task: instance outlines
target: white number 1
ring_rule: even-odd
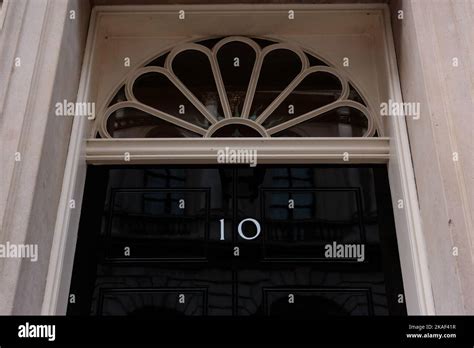
[[[220,222],[221,231],[220,232],[220,240],[225,240],[225,237],[224,232],[225,234],[224,227],[224,219],[221,219]]]
[[[258,237],[261,232],[261,227],[258,221],[254,219],[250,218],[246,218],[239,223],[238,228],[238,232],[241,237],[246,240],[252,240]],[[252,237],[247,237],[243,232],[242,227],[245,222],[251,222],[255,225],[256,229],[256,234]],[[220,219],[220,240],[225,240],[225,234],[224,219]]]

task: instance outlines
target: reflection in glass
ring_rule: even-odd
[[[270,128],[284,122],[312,111],[336,101],[340,97],[342,89],[342,85],[337,77],[327,72],[314,72],[305,77],[299,84],[290,94],[263,123],[263,127]]]
[[[133,86],[133,92],[138,101],[144,104],[181,119],[204,128],[208,127],[210,123],[168,78],[163,74],[155,72],[151,72],[142,75],[136,80]]]
[[[184,316],[200,316],[204,314],[205,310],[203,307],[203,294],[198,292],[183,291],[146,290],[136,289],[129,291],[117,289],[104,289],[101,301],[100,315],[107,316],[123,316],[155,318],[170,318]],[[186,297],[186,303],[180,303],[179,298],[182,292]]]
[[[120,102],[126,101],[127,100],[125,92],[125,86],[122,86],[115,95],[109,104],[109,107]]]
[[[240,124],[232,124],[230,125],[224,126],[219,129],[214,133],[213,132],[212,137],[262,137],[262,135],[257,131],[249,126]]]
[[[247,44],[239,41],[234,41],[226,44],[219,49],[217,57],[222,77],[233,117],[240,117],[245,99],[247,90],[249,84],[256,58],[256,54],[253,48]]]
[[[166,53],[161,55],[156,58],[148,64],[145,66],[153,66],[164,67],[165,62],[167,57],[169,53],[169,52]]]
[[[335,109],[283,130],[272,135],[275,137],[362,137],[368,129],[368,121],[365,115],[360,111],[351,107],[344,106]]]
[[[215,45],[217,43],[224,38],[222,37],[216,37],[218,38],[213,38],[200,41],[196,42],[196,43],[204,46],[210,49],[212,49]]]
[[[271,40],[259,38],[252,38],[262,49],[268,46],[276,43],[276,42]]]
[[[306,53],[305,54],[308,59],[310,66],[329,66],[321,60],[310,54]]]
[[[108,117],[107,124],[107,130],[112,137],[117,138],[159,138],[182,137],[199,137],[200,135],[163,120],[157,117],[151,115],[138,109],[130,107],[127,107],[114,112]]]
[[[362,291],[317,291],[313,291],[290,290],[295,298],[294,303],[288,303],[288,294],[283,291],[268,291],[267,300],[267,315],[285,318],[295,318],[321,316],[365,316],[370,315],[368,295]]]
[[[176,55],[173,60],[172,67],[175,74],[181,81],[209,111],[213,115],[218,119],[223,118],[223,113],[212,69],[208,58],[205,53],[195,50],[186,50]]]
[[[336,73],[329,71],[314,71],[317,67],[329,66],[314,54],[261,38],[234,38],[212,37],[181,48],[172,58],[169,52],[154,57],[146,66],[158,67],[138,76],[133,83],[132,92],[136,99],[128,100],[125,85],[121,87],[110,100],[109,107],[125,101],[130,101],[127,107],[111,114],[106,126],[114,137],[200,137],[216,123],[227,118],[246,118],[259,123],[254,125],[242,122],[229,123],[210,132],[210,137],[261,137],[264,132],[265,136],[286,137],[356,137],[366,135],[370,115],[366,109],[368,105],[359,90],[350,81],[348,94],[343,98],[365,106],[360,113],[355,104],[339,102],[337,109],[332,103],[341,100],[343,85]],[[150,114],[159,114],[135,104],[136,101],[163,113],[167,121],[141,112],[143,108]],[[313,117],[323,107],[332,111]],[[134,116],[123,120],[123,112]],[[297,124],[301,115],[307,120]],[[379,133],[375,130],[369,135],[377,137]],[[288,94],[284,97],[280,94],[288,89]],[[252,90],[251,96],[247,94],[250,85]],[[202,129],[197,131],[191,124]],[[184,125],[180,120],[190,123]],[[166,114],[174,117],[167,119]],[[257,62],[260,66],[255,71]],[[270,132],[262,131],[262,127]],[[171,62],[171,68],[166,64]]]
[[[349,83],[350,91],[349,90],[349,95],[347,99],[355,101],[365,106],[367,106],[365,102],[361,96],[351,83]]]
[[[300,57],[293,51],[286,49],[277,49],[269,52],[265,57],[263,61],[250,113],[249,118],[252,119],[256,119],[270,104],[293,80],[300,72],[302,68],[302,63]]]
[[[309,190],[304,192],[296,190],[273,190],[264,192],[264,214],[266,230],[265,239],[265,257],[270,258],[288,258],[297,259],[302,257],[315,258],[324,260],[324,246],[336,240],[346,243],[360,243],[362,239],[361,235],[359,213],[356,193],[352,190]],[[289,210],[288,205],[291,200],[294,206]]]

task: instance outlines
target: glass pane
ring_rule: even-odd
[[[312,55],[305,53],[305,54],[308,59],[310,66],[329,66],[321,60]]]
[[[360,137],[364,135],[367,130],[368,125],[368,121],[364,113],[354,108],[343,106],[335,109],[306,121],[279,132],[271,135],[275,137]]]
[[[268,46],[276,43],[277,42],[265,39],[257,38],[253,38],[253,42],[254,41],[259,44],[259,45],[262,49]]]
[[[366,104],[359,93],[357,91],[352,85],[353,84],[349,84],[350,90],[349,94],[348,99],[351,100],[355,101],[365,106],[367,106]]]
[[[219,49],[217,57],[221,73],[226,91],[232,114],[235,117],[240,117],[254,65],[255,64],[256,54],[253,48],[247,44],[242,42],[234,41],[226,44]]]
[[[165,75],[155,72],[151,72],[142,75],[136,80],[133,86],[133,93],[138,100],[144,104],[161,111],[194,124],[203,128],[208,128],[210,124],[209,120],[202,115],[201,113]]]
[[[246,125],[237,124],[234,124],[230,125],[224,126],[216,131],[212,136],[213,137],[261,137],[261,134],[254,129]]]
[[[142,75],[136,80],[133,86],[133,92],[138,101],[151,107],[204,128],[208,128],[210,123],[167,77],[161,73],[151,72]]]
[[[211,66],[207,55],[197,50],[187,50],[178,54],[173,60],[172,66],[175,74],[182,82],[202,103],[209,111],[213,115],[219,119],[224,117]]]
[[[298,55],[293,51],[286,49],[278,49],[268,53],[265,57],[263,62],[250,113],[249,118],[254,119],[262,113],[268,106],[293,80],[300,72],[302,68],[302,64]]]
[[[200,135],[180,127],[132,107],[127,107],[116,111],[109,116],[107,120],[107,129],[110,135],[115,138],[159,138],[182,137],[199,137]]]
[[[196,43],[204,46],[210,49],[212,49],[215,45],[216,44],[223,39],[223,37],[219,37],[217,38],[207,39],[205,40],[196,42]]]
[[[312,111],[335,101],[340,97],[342,88],[341,84],[338,78],[331,74],[326,72],[316,72],[308,75],[303,80],[264,122],[263,127],[270,128],[284,122]]]
[[[125,93],[125,86],[122,86],[111,101],[108,106],[109,107],[117,103],[122,102],[127,100]]]
[[[165,62],[167,57],[169,53],[168,51],[167,53],[163,54],[156,58],[152,61],[145,66],[153,66],[164,67]]]

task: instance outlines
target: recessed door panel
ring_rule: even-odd
[[[310,289],[287,288],[285,289],[264,289],[263,291],[265,314],[285,318],[292,318],[311,317],[324,315],[335,316],[366,316],[372,314],[371,295],[369,289],[353,289],[344,291],[339,289]]]
[[[359,199],[359,192],[357,188],[337,189],[276,189],[262,188],[260,194],[262,210],[262,222],[265,227],[265,232],[263,236],[263,257],[268,260],[325,260],[325,245],[334,242],[347,244],[363,243],[364,238],[361,226]],[[352,257],[343,261],[355,260]]]
[[[116,289],[103,289],[100,294],[100,315],[127,316],[169,318],[183,316],[201,316],[205,314],[207,309],[206,296],[206,289],[172,289],[168,288],[162,289],[125,289],[120,288]]]
[[[125,260],[136,259],[148,260],[173,259],[186,259],[207,258],[206,250],[208,235],[209,189],[196,189],[192,190],[174,189],[121,189],[112,191],[112,205],[108,226],[106,245],[109,247],[108,258]]]

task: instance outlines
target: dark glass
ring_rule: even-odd
[[[368,123],[367,117],[357,109],[344,106],[332,110],[276,133],[271,136],[276,137],[362,137],[365,133],[367,131]]]
[[[302,67],[302,63],[300,57],[293,51],[286,49],[277,49],[269,52],[265,57],[263,61],[249,117],[250,119],[254,119],[260,115],[270,104],[294,79],[301,71]]]
[[[251,77],[256,58],[256,54],[253,48],[247,44],[239,41],[234,41],[224,45],[218,50],[217,58],[227,95],[232,114],[235,117],[240,117]]]
[[[218,119],[223,118],[223,113],[212,69],[207,55],[202,52],[195,50],[186,50],[176,55],[173,60],[172,67],[174,73],[181,81],[209,111],[213,115]]]
[[[329,66],[326,63],[312,55],[307,53],[305,53],[306,57],[307,57],[310,64],[310,66]]]
[[[291,93],[280,104],[264,122],[263,125],[266,128],[270,128],[284,122],[312,111],[336,101],[340,97],[342,90],[342,85],[337,77],[327,72],[314,72],[305,77]]]
[[[204,46],[210,49],[212,49],[215,45],[218,42],[223,39],[223,37],[219,37],[217,38],[213,38],[200,41],[196,42],[196,43]]]
[[[365,102],[361,96],[353,86],[353,85],[349,83],[350,90],[349,94],[348,99],[351,100],[355,101],[365,106],[367,106]]]
[[[212,137],[218,137],[222,138],[231,137],[262,137],[262,135],[250,126],[239,124],[230,124],[220,128],[212,134]]]
[[[144,104],[171,115],[201,127],[205,129],[209,127],[210,123],[196,108],[166,76],[160,73],[155,72],[151,72],[142,75],[136,80],[133,86],[133,92],[137,100]]]
[[[259,38],[252,38],[262,49],[268,46],[276,43],[276,42],[271,40]]]
[[[120,102],[126,101],[127,99],[125,93],[125,86],[122,86],[116,94],[108,105],[109,107]]]
[[[186,129],[180,127],[132,107],[127,107],[114,112],[107,118],[107,129],[110,135],[115,138],[159,138],[182,137],[200,137],[200,135]]]
[[[166,59],[169,53],[169,52],[166,53],[161,55],[156,58],[146,65],[147,66],[153,66],[164,67]]]

